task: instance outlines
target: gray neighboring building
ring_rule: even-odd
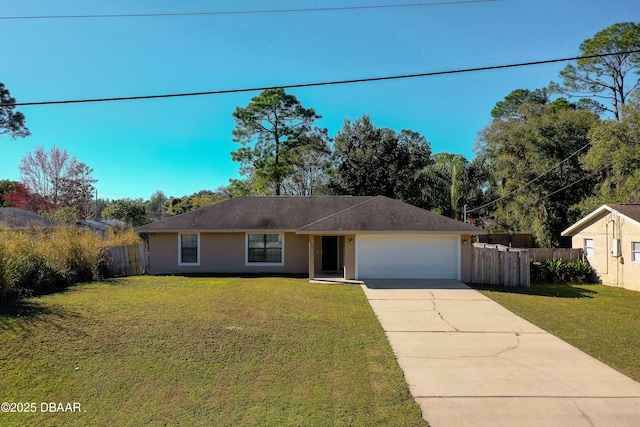
[[[10,208],[2,207],[0,210],[0,225],[12,230],[50,229],[59,225],[55,220],[18,208]]]
[[[92,231],[97,234],[104,236],[106,236],[110,228],[125,228],[129,225],[126,222],[118,220],[89,220],[83,219],[75,222],[75,226],[86,228]]]

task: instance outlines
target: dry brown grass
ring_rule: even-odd
[[[128,245],[142,243],[139,237],[131,228],[112,231],[105,237],[101,236],[83,228],[61,226],[51,230],[14,231],[0,228],[0,304],[22,297],[48,293],[75,283],[95,280],[101,278],[101,270],[106,260],[106,247]]]

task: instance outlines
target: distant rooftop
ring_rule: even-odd
[[[39,229],[53,228],[59,225],[56,221],[19,208],[0,208],[0,225],[7,227],[12,230]]]

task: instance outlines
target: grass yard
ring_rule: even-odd
[[[590,284],[571,285],[559,284],[532,284],[531,288],[515,288],[475,287],[484,294],[520,316],[634,379],[640,382],[640,292],[607,286]]]
[[[0,402],[15,403],[14,409],[36,407],[35,413],[0,413],[1,426],[201,426],[205,425],[226,426],[355,426],[425,426],[419,407],[412,398],[383,331],[359,286],[309,284],[306,280],[278,278],[198,278],[141,276],[78,286],[61,293],[23,301],[0,311]],[[81,405],[81,412],[49,412],[47,402],[62,403],[64,409],[74,409],[74,401]]]

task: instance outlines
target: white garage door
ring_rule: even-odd
[[[455,235],[358,235],[356,239],[357,263],[357,275],[359,279],[370,278],[394,278],[459,279],[459,236]]]

